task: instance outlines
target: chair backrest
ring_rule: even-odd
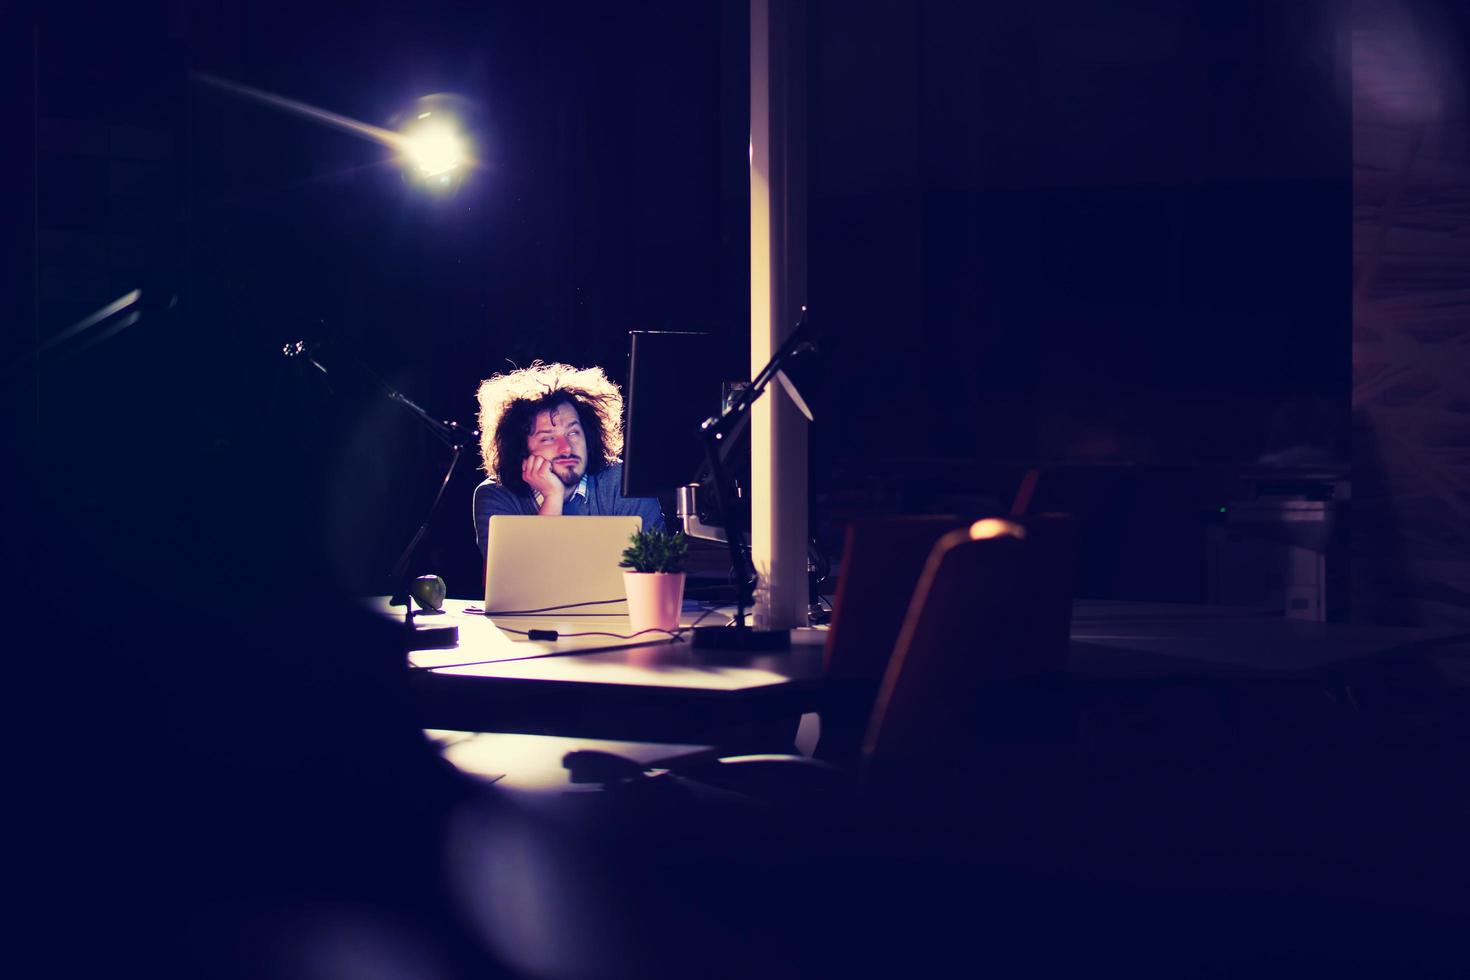
[[[945,534],[936,544],[921,575],[875,701],[863,748],[869,770],[911,766],[931,769],[971,750],[975,737],[979,694],[986,685],[999,680],[1060,674],[1065,668],[1069,637],[1076,536],[1070,520],[1059,516],[1043,516],[1019,522],[991,520]]]
[[[1078,564],[1079,532],[1076,521],[1067,514],[1043,514],[1019,519],[1026,532],[1024,570],[1026,623],[1023,637],[1016,649],[1017,658],[1009,664],[1008,674],[1018,677],[1061,676],[1066,669]]]
[[[958,516],[888,516],[856,519],[847,527],[824,660],[825,674],[830,678],[878,681],[883,676],[915,587],[936,542],[946,533],[970,525]]]
[[[864,735],[872,712],[874,699],[896,642],[917,583],[936,542],[946,533],[969,524],[958,516],[887,516],[861,518],[848,525],[833,605],[832,621],[825,650],[825,689],[821,720],[821,735],[815,755],[840,766],[855,766],[860,762]]]

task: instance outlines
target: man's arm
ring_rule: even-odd
[[[532,453],[522,463],[522,479],[527,485],[542,495],[542,501],[536,513],[542,516],[560,516],[564,511],[566,488],[556,474],[550,460]]]

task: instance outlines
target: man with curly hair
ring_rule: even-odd
[[[481,383],[478,393],[483,467],[489,477],[475,489],[473,509],[478,546],[485,555],[489,520],[496,515],[635,515],[642,518],[644,529],[664,528],[664,518],[656,498],[628,498],[621,495],[622,395],[599,367],[577,369],[565,364],[543,364],[539,361],[526,368],[495,376]]]

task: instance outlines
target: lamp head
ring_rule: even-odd
[[[477,130],[474,103],[461,97],[442,93],[421,97],[390,120],[395,132],[395,143],[406,179],[434,191],[451,191],[457,188],[479,162],[470,133]]]

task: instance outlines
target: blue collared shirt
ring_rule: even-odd
[[[580,497],[584,502],[587,498],[587,491],[588,479],[585,473],[568,500],[574,500]],[[532,496],[538,509],[538,511],[544,500],[544,496],[540,491],[532,489]]]

